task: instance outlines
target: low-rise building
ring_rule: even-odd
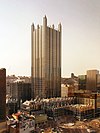
[[[61,97],[68,97],[73,96],[75,88],[74,90],[74,87],[71,85],[69,85],[61,84]]]

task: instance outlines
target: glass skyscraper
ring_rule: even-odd
[[[43,19],[43,26],[39,26],[38,24],[36,29],[33,23],[31,28],[32,42],[32,48],[31,63],[32,61],[31,68],[32,86],[32,97],[34,98],[38,96],[39,97],[44,98],[57,97],[61,96],[61,24],[58,25],[58,29],[55,29],[53,25],[49,27],[47,25],[47,20],[46,15]]]

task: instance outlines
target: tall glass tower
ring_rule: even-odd
[[[38,96],[42,98],[58,97],[61,96],[61,24],[58,25],[58,29],[54,29],[54,25],[53,25],[49,27],[47,25],[47,20],[46,15],[43,19],[43,26],[39,26],[38,24],[36,29],[34,26],[34,24],[33,23],[31,27],[32,43],[32,48],[31,63],[32,61],[31,68],[32,86],[32,97],[34,98]]]

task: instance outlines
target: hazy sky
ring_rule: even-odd
[[[2,68],[6,68],[7,70],[7,75],[15,74],[18,75],[31,75],[31,24],[34,22],[35,25],[40,24],[42,24],[42,19],[45,13],[48,19],[48,25],[54,24],[56,28],[59,22],[63,23],[62,24],[62,77],[66,77],[70,76],[70,73],[74,72],[76,76],[77,75],[81,74],[85,74],[87,69],[96,69],[100,70],[100,15],[100,0],[0,0],[0,67]]]

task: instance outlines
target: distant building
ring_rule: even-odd
[[[78,78],[78,84],[79,90],[82,89],[82,90],[86,90],[86,84],[87,76],[85,75],[79,75]]]
[[[99,75],[99,71],[97,70],[88,70],[87,73],[87,81],[86,88],[91,90],[95,91],[97,86],[97,75]]]
[[[13,99],[17,99],[18,101],[22,100],[22,102],[27,101],[25,100],[30,100],[31,98],[31,83],[24,83],[23,81],[19,81],[19,83],[17,79],[17,82],[11,83],[10,86],[11,94],[10,94],[12,98]]]
[[[73,86],[69,85],[71,86],[64,85],[66,84],[61,84],[61,97],[69,97],[74,95],[74,90]]]
[[[11,91],[10,93],[11,90],[10,89],[10,83],[13,83],[16,79],[17,81],[17,77],[14,75],[9,76],[9,74],[6,78],[6,94],[9,95],[10,95]]]
[[[18,79],[23,81],[25,83],[31,83],[31,77],[30,76],[26,77],[28,76],[18,76]]]
[[[70,78],[61,78],[61,84],[62,84],[65,86],[69,89],[69,92],[71,90],[72,91],[73,90],[73,91],[77,91],[78,90],[78,77],[74,75],[74,73],[71,73],[71,77]],[[61,87],[61,89],[63,88]],[[62,90],[61,91],[62,91]],[[62,92],[61,93],[62,93]]]
[[[88,70],[86,74],[87,75],[79,75],[78,78],[78,89],[86,90],[94,92],[98,92],[96,91],[100,92],[100,75],[98,70]]]
[[[100,74],[98,75],[97,76],[97,91],[100,92]]]
[[[10,75],[9,77],[9,74],[6,78],[6,93],[9,97],[11,93],[10,86],[10,84],[15,82],[16,81],[23,81],[25,83],[31,83],[31,77],[21,76]]]
[[[61,24],[58,25],[58,29],[54,29],[54,25],[51,26],[53,27],[48,27],[47,24],[47,20],[46,15],[43,19],[43,26],[41,26],[37,25],[37,29],[36,30],[33,23],[32,28],[32,54],[31,58],[32,64],[31,70],[32,84],[32,97],[34,97],[35,98],[37,96],[44,98],[56,97],[60,97],[61,95]]]

